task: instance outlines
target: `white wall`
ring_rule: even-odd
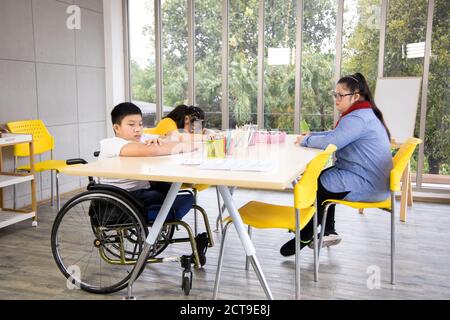
[[[122,0],[103,0],[103,6],[105,30],[104,29],[105,47],[105,64],[106,86],[106,107],[107,129],[107,135],[112,138],[113,134],[112,126],[110,123],[110,113],[114,106],[127,100],[125,93],[125,79],[124,52],[125,52],[123,36],[124,29],[123,26],[123,7]]]
[[[91,161],[93,152],[98,149],[98,141],[105,137],[107,124],[105,85],[105,51],[103,9],[102,0],[0,0],[0,123],[18,120],[35,119],[42,119],[55,139],[54,157],[60,159],[83,157]],[[69,15],[66,11],[70,4],[79,5],[81,10],[81,30],[69,30],[66,24]],[[47,172],[37,176],[38,200],[50,198],[50,174]],[[85,178],[62,176],[60,190],[64,192],[78,188],[86,182]],[[18,205],[27,205],[30,201],[28,184],[18,186]],[[12,169],[12,150],[9,149],[4,156],[6,168]],[[12,198],[12,188],[6,188],[5,193],[6,205],[10,205]],[[47,159],[49,154],[37,156],[37,160]]]

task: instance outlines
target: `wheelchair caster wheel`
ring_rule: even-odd
[[[192,278],[188,276],[184,276],[182,282],[182,290],[183,290],[185,295],[188,296],[190,292],[192,285]]]
[[[129,297],[127,296],[122,299],[124,300],[137,300],[135,296],[131,296]]]

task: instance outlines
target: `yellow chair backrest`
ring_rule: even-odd
[[[144,134],[158,134],[156,128],[144,128],[143,131]]]
[[[395,155],[393,159],[393,168],[390,174],[390,187],[391,191],[400,191],[400,183],[403,173],[415,150],[416,146],[422,142],[422,140],[415,138],[408,138],[406,142],[401,145],[398,151]]]
[[[54,147],[54,140],[48,131],[42,120],[27,120],[23,121],[10,122],[6,124],[8,129],[11,133],[26,134],[32,134],[33,138],[33,142],[34,148],[33,150],[35,154],[40,154],[52,150]],[[28,144],[20,144],[14,146],[14,156],[20,157],[29,156],[29,148]]]
[[[320,153],[313,159],[309,162],[299,182],[295,185],[294,190],[294,200],[295,208],[299,209],[303,209],[312,206],[315,202],[318,185],[318,178],[331,154],[338,148],[334,145],[330,144],[324,151]]]

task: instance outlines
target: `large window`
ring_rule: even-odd
[[[257,123],[257,62],[258,40],[258,12],[259,0],[233,0],[229,2],[229,104],[229,124],[230,128],[247,123]]]
[[[163,71],[163,115],[169,113],[171,109],[177,105],[187,103],[188,91],[188,64],[187,60],[188,38],[187,9],[187,0],[161,0],[162,10],[162,49]]]
[[[424,51],[426,31],[427,11],[427,0],[390,0],[387,17],[384,69],[384,77],[411,77],[413,76],[422,77],[423,73]],[[419,137],[420,117],[420,99],[416,119],[415,136]],[[411,162],[413,172],[417,172],[418,148],[417,148]]]
[[[261,0],[194,0],[194,29],[191,35],[188,30],[188,0],[159,0],[162,20],[161,43],[163,79],[160,92],[163,102],[162,116],[178,104],[187,103],[193,87],[196,104],[204,109],[207,117],[206,126],[212,128],[222,128],[222,105],[228,105],[229,128],[248,123],[257,123],[257,97],[259,85],[264,87],[263,119],[265,128],[286,130],[291,133],[305,130],[319,131],[332,129],[334,124],[334,102],[331,95],[337,76],[359,72],[365,75],[374,92],[379,69],[380,39],[385,39],[384,46],[383,77],[423,77],[424,83],[429,79],[426,91],[426,106],[421,106],[422,96],[419,100],[415,136],[419,138],[419,128],[425,128],[423,149],[417,148],[411,163],[413,172],[421,175],[423,187],[439,184],[450,187],[450,47],[449,24],[450,0],[387,0],[386,21],[382,21],[382,0],[343,0],[343,12],[338,11],[338,0],[264,0],[264,70],[258,70],[258,29]],[[156,118],[156,102],[155,23],[154,0],[128,0],[129,18],[130,98],[143,109],[145,126],[154,126]],[[434,3],[429,74],[424,74],[427,53],[425,49],[427,30],[428,6]],[[295,100],[295,74],[301,74],[300,101]],[[223,8],[228,3],[228,34],[223,35]],[[303,3],[303,24],[300,29],[296,14],[298,2]],[[228,96],[223,95],[221,84],[228,71]],[[302,47],[296,49],[296,33],[302,29]],[[229,51],[227,56],[223,51],[222,37],[227,36]],[[194,56],[193,74],[189,74],[188,64],[190,56]],[[295,65],[295,53],[301,50],[301,65]],[[300,103],[300,119],[295,119],[295,103]],[[189,53],[188,37],[192,37],[195,52]],[[336,57],[341,56],[341,70],[336,70]],[[338,34],[337,21],[343,21],[342,34]],[[336,48],[337,37],[342,37],[342,48]],[[380,34],[382,22],[386,24],[385,34]],[[421,120],[421,109],[426,107],[426,116]],[[294,127],[295,120],[301,120],[299,129]],[[423,159],[423,167],[418,168],[419,159]],[[258,78],[258,72],[264,75]],[[228,56],[228,61],[221,60]],[[222,68],[225,63],[229,68]]]
[[[206,121],[205,126],[209,128],[221,128],[222,122],[221,106],[222,98],[221,89],[222,83],[221,79],[222,67],[222,58],[221,54],[222,50],[221,42],[222,34],[222,0],[197,0],[195,3],[195,83],[196,105],[202,108],[206,114]]]
[[[342,66],[341,76],[359,72],[363,74],[367,80],[370,88],[374,92],[378,74],[378,62],[380,34],[381,0],[346,0],[344,4],[343,29]]]
[[[321,131],[330,129],[333,125],[333,116],[334,104],[331,93],[335,86],[334,79],[335,70],[334,69],[336,31],[336,12],[337,6],[335,0],[304,0],[304,9],[303,44],[302,73],[302,94],[301,117],[311,131]]]
[[[154,28],[154,10],[153,1],[149,0],[144,1],[140,0],[129,0],[129,15],[131,22],[129,25],[129,36],[130,46],[129,50],[130,56],[130,78],[131,100],[140,107],[143,113],[144,126],[151,127],[155,126],[156,114],[156,92],[155,69],[155,53]]]
[[[291,132],[294,131],[295,85],[295,60],[296,22],[296,0],[278,1],[274,0],[270,0],[265,2],[265,66],[264,89],[264,124],[265,128],[277,128]]]
[[[450,28],[450,1],[446,0],[437,0],[435,3],[431,49],[431,59],[430,64],[427,109],[426,126],[424,150],[425,161],[423,171],[424,173],[423,182],[436,183],[450,185],[450,36],[449,32]]]

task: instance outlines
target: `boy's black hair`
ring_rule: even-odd
[[[138,114],[142,116],[142,112],[139,107],[132,103],[128,102],[124,102],[119,104],[114,107],[111,113],[111,118],[113,126],[115,124],[121,125],[123,118],[129,115],[133,115]]]

